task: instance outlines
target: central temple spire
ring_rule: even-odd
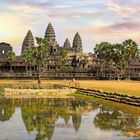
[[[45,37],[49,43],[50,45],[50,43],[54,43],[56,40],[55,32],[54,31],[53,27],[51,23],[49,23],[46,30],[45,35]]]

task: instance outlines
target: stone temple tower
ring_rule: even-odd
[[[29,30],[26,35],[23,41],[22,46],[22,52],[27,48],[31,46],[34,46],[34,40],[31,30]]]
[[[80,36],[78,32],[77,32],[74,37],[73,44],[73,50],[77,53],[82,53],[83,51],[82,45],[82,41]]]
[[[67,37],[66,39],[63,46],[66,50],[69,49],[71,49],[71,45],[69,40],[68,39]]]
[[[56,38],[54,30],[51,23],[48,24],[45,34],[45,37],[50,45],[56,41]]]
[[[50,54],[53,54],[57,52],[58,50],[58,45],[56,41],[56,38],[55,33],[53,27],[51,23],[49,23],[46,30],[45,35],[46,40],[47,38],[49,48],[50,50]]]

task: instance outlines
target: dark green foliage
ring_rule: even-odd
[[[4,86],[0,86],[0,96],[3,97],[4,96],[5,88]]]
[[[11,65],[13,60],[15,59],[16,55],[13,51],[8,51],[7,53],[7,57],[9,61],[10,65],[10,71],[12,71],[12,66]]]
[[[122,76],[128,70],[128,66],[130,62],[138,58],[139,50],[138,51],[138,46],[136,42],[130,39],[129,39],[119,44],[112,44],[108,42],[101,42],[99,45],[98,43],[94,49],[95,53],[100,60],[100,63],[101,67],[100,68],[102,73],[103,71],[103,66],[106,67],[107,67],[111,70],[109,70],[111,73],[112,68],[115,72],[115,76],[116,74],[118,79],[120,78],[120,74]]]
[[[69,73],[73,72],[74,70],[75,69],[71,66],[64,66],[62,69],[64,72]]]
[[[15,60],[16,54],[12,51],[8,51],[7,54],[7,58],[11,61],[13,61],[14,58]]]
[[[38,70],[38,84],[42,83],[41,82],[41,73],[45,67],[47,63],[48,59],[48,51],[47,40],[43,38],[37,37],[36,38],[37,46],[31,46],[24,50],[23,54],[22,55],[23,58],[27,64],[32,65],[36,65]]]
[[[60,56],[63,58],[66,58],[67,54],[67,51],[64,49],[63,48],[60,52]]]
[[[59,60],[60,60],[62,66],[65,66],[63,65],[67,64],[67,51],[64,49],[63,48],[60,52],[59,56]],[[63,70],[63,67],[62,68]]]
[[[34,61],[33,53],[34,47],[28,47],[30,48],[26,48],[22,53],[22,58],[24,59],[25,63],[31,65],[35,64],[35,59]]]

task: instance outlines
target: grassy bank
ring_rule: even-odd
[[[131,80],[127,81],[109,81],[93,80],[83,80],[79,81],[71,82],[71,85],[73,85],[73,87],[76,83],[80,85],[80,87],[85,88],[100,90],[111,92],[124,93],[128,95],[135,96],[140,96],[140,81],[129,81]],[[60,83],[68,85],[68,83],[70,83],[70,81],[59,81]]]
[[[95,89],[100,90],[107,91],[111,92],[124,93],[128,95],[136,96],[140,96],[140,81],[133,81],[129,80],[123,81],[115,81],[107,80],[109,81],[93,80],[78,80],[74,81],[70,80],[43,80],[42,83],[45,84],[61,84],[75,86],[75,84],[79,84],[81,86],[79,87],[86,88]],[[10,83],[15,84],[29,84],[27,83],[34,84],[38,82],[35,80],[0,80],[0,84],[3,85],[1,84],[6,84]]]
[[[138,114],[136,115],[140,115],[140,108],[138,107],[133,106],[121,103],[119,103],[111,101],[98,98],[96,98],[92,96],[83,95],[79,93],[77,93],[73,95],[78,98],[82,98],[86,99],[90,101],[96,102],[106,105],[104,106],[108,106],[114,108],[118,110],[121,110],[127,113],[127,112],[131,112],[132,113],[135,115]]]

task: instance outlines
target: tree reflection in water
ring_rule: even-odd
[[[46,139],[51,140],[55,129],[58,125],[56,123],[59,118],[63,118],[65,125],[66,125],[72,121],[73,127],[76,131],[78,131],[81,125],[83,113],[88,112],[94,112],[95,116],[93,119],[94,126],[101,129],[102,130],[115,130],[115,131],[128,129],[135,128],[138,126],[139,115],[130,113],[126,113],[120,109],[116,109],[106,105],[106,106],[100,104],[96,102],[89,103],[88,101],[76,99],[6,99],[2,100],[1,98],[0,103],[0,121],[7,121],[11,118],[15,111],[15,107],[20,107],[21,109],[21,113],[24,124],[28,133],[36,132],[36,140],[44,140]]]
[[[8,100],[4,101],[6,100],[1,100],[0,105],[0,121],[6,121],[10,119],[15,111],[13,100]]]
[[[139,116],[135,114],[136,115],[129,114],[131,113],[126,113],[120,110],[115,110],[111,109],[108,107],[102,106],[100,109],[99,113],[95,117],[93,122],[95,126],[103,130],[121,130],[121,131],[129,129],[136,128],[138,126],[138,122]]]

